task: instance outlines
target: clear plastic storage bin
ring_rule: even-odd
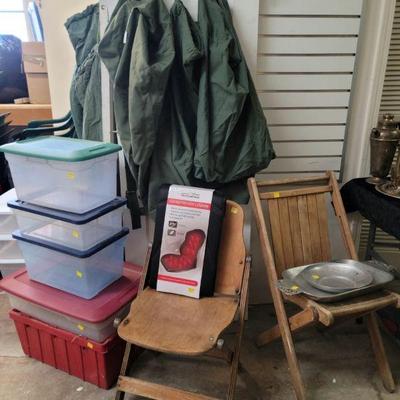
[[[86,300],[30,280],[25,269],[21,270],[0,282],[0,288],[8,293],[12,308],[51,325],[99,342],[103,341],[115,333],[116,329],[113,324],[115,318],[124,318],[128,313],[131,302],[137,294],[141,273],[141,268],[131,264],[125,264],[123,276],[111,285],[92,300]]]
[[[4,152],[10,167],[18,198],[24,201],[42,206],[82,214],[113,200],[116,196],[117,160],[118,156],[117,152],[122,148],[118,145],[77,139],[49,136],[19,141],[1,146],[0,151]]]
[[[129,230],[125,228],[116,235],[85,251],[80,251],[67,247],[59,245],[41,239],[25,237],[20,231],[14,232],[13,236],[18,242],[24,257],[29,277],[34,280],[87,299],[91,299],[107,286],[122,276],[124,248],[125,240]]]
[[[11,307],[28,315],[59,328],[67,330],[78,335],[84,336],[95,341],[102,342],[110,336],[115,333],[116,330],[113,326],[114,319],[119,318],[123,319],[129,312],[130,304],[126,305],[104,321],[97,323],[88,323],[76,318],[71,318],[67,316],[59,314],[18,297],[17,296],[9,295],[9,299]]]
[[[20,231],[23,236],[35,239],[41,239],[78,250],[87,250],[97,244],[121,231],[122,227],[122,215],[127,201],[121,198],[117,198],[112,201],[94,210],[84,214],[77,214],[54,210],[34,205],[18,200],[9,202],[8,205],[15,213]]]

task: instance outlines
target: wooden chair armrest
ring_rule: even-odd
[[[391,294],[392,295],[397,299],[397,303],[393,305],[395,306],[395,307],[400,309],[400,293],[398,293],[389,289],[387,290],[386,291],[386,292]]]

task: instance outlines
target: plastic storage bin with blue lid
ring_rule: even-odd
[[[82,214],[113,200],[116,196],[117,163],[118,153],[122,148],[115,144],[51,136],[45,136],[37,138],[19,141],[1,146],[0,151],[4,152],[10,167],[12,176],[19,199],[34,204],[50,208]]]
[[[14,211],[21,234],[25,237],[36,239],[42,239],[57,244],[84,251],[94,246],[104,240],[120,232],[122,228],[122,214],[126,207],[127,199],[117,198],[110,202],[84,214],[78,214],[50,209],[24,202],[20,200],[15,200],[8,202],[8,206]]]
[[[67,292],[83,298],[90,299],[96,296],[99,292],[122,276],[123,267],[124,246],[129,230],[124,227],[119,233],[85,251],[81,251],[52,243],[46,240],[24,236],[20,231],[15,231],[13,235],[21,249],[25,260],[28,274],[31,279]]]

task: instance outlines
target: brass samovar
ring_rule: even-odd
[[[398,143],[400,139],[400,131],[397,127],[397,124],[394,120],[394,115],[390,114],[385,114],[382,121],[379,121],[377,128],[372,129],[370,137],[371,155],[370,173],[371,177],[367,178],[367,182],[376,185],[382,185],[388,182],[386,178],[390,171]]]

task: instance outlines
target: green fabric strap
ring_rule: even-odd
[[[127,206],[130,211],[132,227],[132,230],[141,229],[141,217],[144,213],[142,208],[140,207],[139,202],[137,195],[137,186],[135,181],[133,177],[126,159],[125,160],[125,165],[127,188],[126,194],[127,202]]]

